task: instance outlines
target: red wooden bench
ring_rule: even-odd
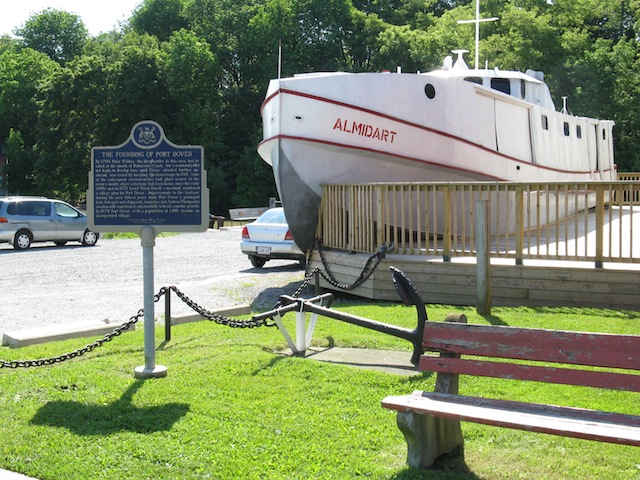
[[[463,396],[458,394],[459,375],[463,374],[640,392],[640,336],[576,332],[467,324],[465,315],[456,315],[442,323],[426,322],[423,339],[423,351],[419,365],[421,370],[438,373],[434,392],[417,391],[410,395],[386,397],[382,402],[383,407],[398,410],[398,424],[408,444],[408,464],[416,468],[429,468],[440,455],[462,449],[463,439],[459,421],[469,421],[483,424],[628,445],[640,446],[640,416],[541,404]],[[587,367],[604,367],[597,371]]]

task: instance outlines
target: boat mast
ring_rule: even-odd
[[[281,77],[282,56],[282,41],[283,40],[279,39],[278,44],[278,53],[277,74],[278,81]]]
[[[480,18],[480,0],[476,0],[476,16],[474,20],[461,20],[456,23],[461,24],[475,23],[475,69],[478,70],[479,54],[479,27],[481,22],[498,21],[499,17],[484,18]]]

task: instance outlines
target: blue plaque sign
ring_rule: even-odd
[[[182,146],[171,143],[165,136],[162,127],[154,121],[141,121],[133,127],[129,139],[120,146],[93,147],[87,197],[89,228],[99,232],[139,232],[143,226],[152,226],[156,233],[162,231],[205,231],[209,220],[209,192],[206,186],[206,176],[202,146]]]

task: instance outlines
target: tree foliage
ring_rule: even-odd
[[[475,16],[475,0],[144,0],[122,29],[90,38],[78,16],[51,8],[32,16],[16,31],[18,38],[0,37],[0,147],[8,158],[11,193],[53,194],[74,201],[82,198],[86,189],[91,146],[122,144],[134,124],[146,118],[159,122],[172,142],[203,145],[213,212],[223,213],[230,207],[263,204],[276,193],[271,171],[255,152],[261,137],[260,106],[269,80],[281,70],[282,75],[325,70],[364,71],[393,70],[424,71],[438,67],[451,50],[463,47],[471,51],[467,60],[474,63],[474,26],[456,23]],[[482,0],[482,15],[500,17],[498,22],[482,23],[479,62],[502,68],[544,70],[554,97],[568,96],[574,114],[615,120],[615,154],[620,170],[640,170],[640,68],[639,46],[640,0]],[[278,66],[279,44],[282,51],[282,64]]]
[[[87,30],[78,15],[50,8],[30,18],[21,28],[16,29],[16,34],[21,38],[25,46],[44,53],[58,63],[63,64],[81,54],[88,35]]]

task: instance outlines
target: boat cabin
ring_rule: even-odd
[[[548,87],[544,82],[544,72],[529,70],[524,74],[517,71],[502,71],[497,68],[491,69],[470,69],[462,56],[467,50],[453,50],[459,56],[454,63],[451,56],[446,57],[441,71],[429,72],[444,77],[461,78],[466,81],[478,84],[490,89],[504,93],[512,97],[543,107],[555,110],[555,106],[550,94]]]

